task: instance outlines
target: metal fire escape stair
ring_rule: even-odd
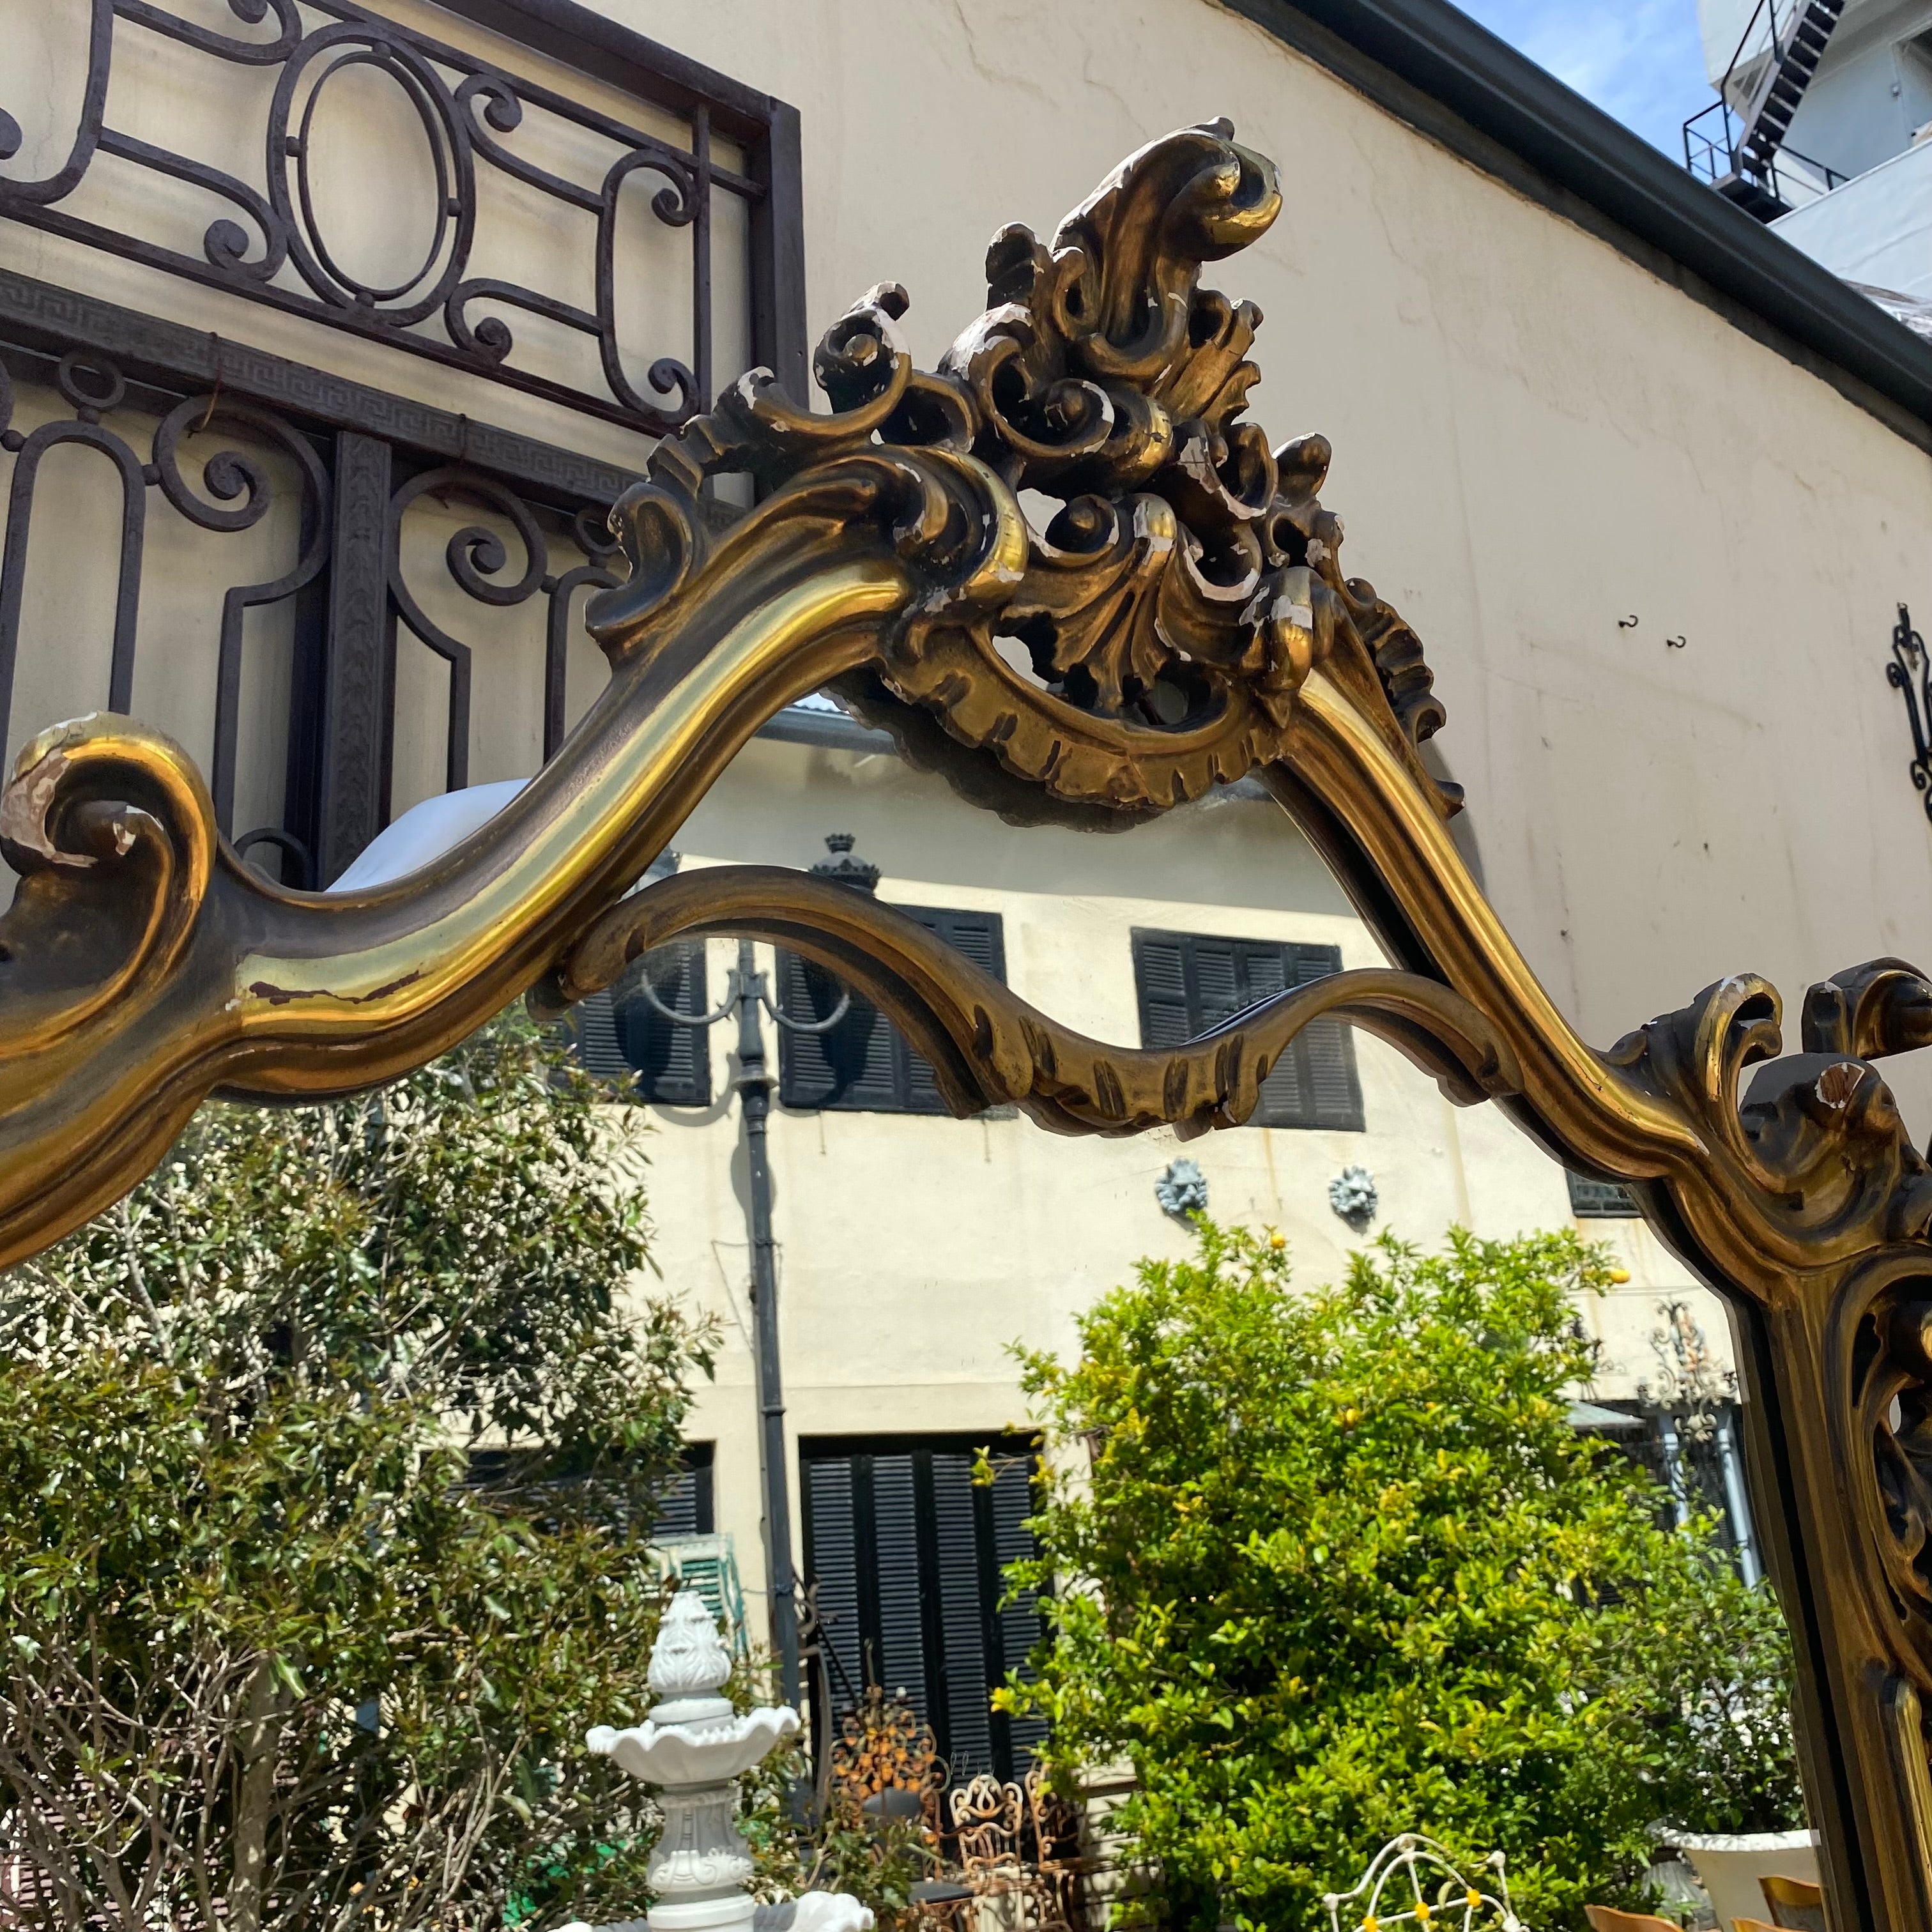
[[[1786,188],[1796,188],[1801,203],[1840,184],[1844,178],[1827,164],[1790,147],[1787,139],[1794,117],[1815,76],[1847,0],[1757,0],[1718,90],[1718,98],[1684,123],[1684,161],[1688,171],[1757,219],[1767,223],[1790,211]]]
[[[1767,65],[1741,110],[1742,131],[1735,148],[1735,171],[1730,181],[1718,182],[1719,190],[1762,220],[1785,211],[1784,199],[1778,191],[1775,164],[1797,110],[1816,74],[1822,56],[1844,10],[1845,0],[1796,0],[1787,24],[1780,26],[1778,7],[1772,0]],[[1742,50],[1733,68],[1745,62]],[[1724,91],[1728,94],[1731,76],[1726,75]]]
[[[1843,11],[1844,0],[1804,0],[1780,52],[1771,62],[1744,112],[1745,130],[1740,145],[1747,161],[1756,163],[1756,172],[1766,172],[1788,134],[1792,118],[1816,72],[1820,60]]]

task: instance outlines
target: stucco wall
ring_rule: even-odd
[[[1810,980],[1882,952],[1932,958],[1932,834],[1909,782],[1904,707],[1882,676],[1898,602],[1932,608],[1932,470],[1924,454],[1801,368],[1600,241],[1466,165],[1209,0],[1073,0],[1046,9],[1011,0],[915,0],[862,12],[809,0],[603,0],[615,17],[796,101],[803,116],[811,304],[820,318],[881,278],[908,285],[914,345],[928,357],[980,307],[980,243],[1006,220],[1048,228],[1126,152],[1172,125],[1217,112],[1282,164],[1287,206],[1269,236],[1217,272],[1221,284],[1264,308],[1253,414],[1276,436],[1319,428],[1337,450],[1327,499],[1348,522],[1348,558],[1419,626],[1450,712],[1440,746],[1468,790],[1492,896],[1561,1005],[1599,1045],[1731,970],[1765,971],[1794,1004]],[[1916,1127],[1932,1126],[1924,1083],[1900,1072]]]

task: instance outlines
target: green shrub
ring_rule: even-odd
[[[57,1891],[51,1927],[280,1928],[500,1926],[512,1900],[545,1922],[644,1897],[637,1788],[581,1748],[586,1725],[639,1720],[662,1591],[644,1555],[654,1492],[676,1454],[689,1376],[709,1366],[710,1336],[664,1301],[620,1305],[649,1254],[634,1156],[625,1122],[527,1022],[507,1018],[441,1063],[376,1095],[322,1108],[206,1108],[164,1166],[129,1200],[0,1286],[0,1828]],[[497,1450],[484,1484],[466,1453],[480,1440]]]
[[[1439,1256],[1385,1240],[1356,1258],[1340,1286],[1294,1293],[1281,1242],[1203,1222],[1191,1262],[1148,1263],[1081,1321],[1077,1362],[1024,1355],[1024,1381],[1060,1456],[1035,1519],[1041,1554],[1015,1580],[1051,1592],[1036,1682],[1000,1694],[1050,1720],[1049,1760],[1062,1774],[1125,1758],[1136,1783],[1114,1823],[1158,1878],[1154,1907],[1177,1927],[1315,1928],[1322,1892],[1346,1888],[1387,1837],[1422,1828],[1472,1859],[1503,1849],[1526,1923],[1581,1927],[1582,1902],[1638,1902],[1652,1822],[1667,1816],[1688,1826],[1787,1826],[1802,1816],[1786,1714],[1788,1648],[1774,1603],[1742,1584],[1703,1522],[1686,1534],[1664,1526],[1656,1486],[1624,1457],[1570,1426],[1568,1397],[1594,1366],[1574,1304],[1608,1278],[1600,1257],[1567,1233],[1496,1244],[1454,1232]]]

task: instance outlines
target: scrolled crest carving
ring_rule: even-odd
[[[741,471],[773,493],[758,516],[805,515],[842,484],[929,589],[883,638],[872,675],[848,674],[833,687],[866,716],[913,704],[936,715],[960,750],[952,775],[976,754],[1069,806],[1143,812],[1183,802],[1282,754],[1301,683],[1319,663],[1364,706],[1438,810],[1454,811],[1457,795],[1424,772],[1415,750],[1443,722],[1419,641],[1369,584],[1342,574],[1340,521],[1318,500],[1331,453],[1325,438],[1307,434],[1274,448],[1246,415],[1259,308],[1202,286],[1201,270],[1264,234],[1281,207],[1274,167],[1218,122],[1176,131],[1133,154],[1043,244],[1024,226],[1002,230],[988,252],[988,307],[927,373],[916,369],[899,327],[908,298],[896,284],[875,287],[825,335],[814,362],[832,412],[806,411],[758,372],[653,457],[650,480],[620,503],[613,520],[632,562],[632,580],[593,602],[590,628],[612,652],[634,650],[714,547],[695,507],[709,478]],[[1041,497],[1059,502],[1034,526],[1022,504]]]
[[[1803,1052],[1782,1054],[1782,1004],[1774,987],[1756,974],[1736,974],[1705,988],[1688,1007],[1652,1021],[1622,1040],[1604,1057],[1638,1091],[1667,1102],[1700,1129],[1699,1160],[1720,1192],[1751,1207],[1752,1239],[1792,1264],[1814,1267],[1886,1242],[1922,1236],[1932,1221],[1932,1169],[1912,1142],[1889,1086],[1871,1061],[1923,1042],[1932,1018],[1932,986],[1902,961],[1881,960],[1843,972],[1810,989],[1804,1005]]]

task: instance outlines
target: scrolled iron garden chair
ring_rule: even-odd
[[[1004,1897],[1024,1888],[1019,1846],[1025,1802],[1020,1786],[983,1772],[950,1792],[951,1822],[959,1861],[966,1882],[980,1898]]]
[[[1057,1795],[1039,1766],[1029,1769],[1022,1783],[1034,1855],[1027,1868],[1033,1880],[1033,1922],[1044,1932],[1070,1932],[1082,1923],[1081,1887],[1095,1863],[1082,1852],[1081,1814],[1078,1807]]]

